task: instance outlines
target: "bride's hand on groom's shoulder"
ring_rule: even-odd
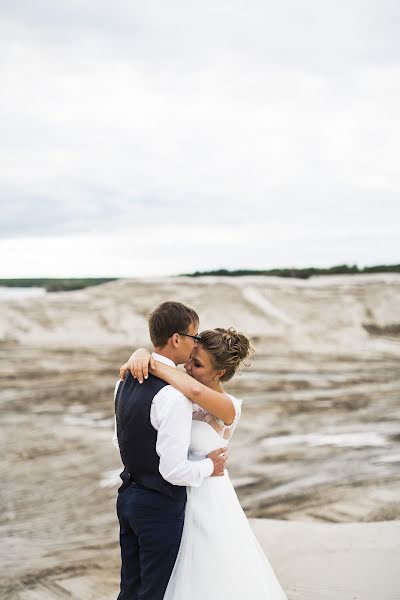
[[[122,381],[125,377],[126,373],[129,371],[134,378],[138,379],[139,383],[142,383],[144,379],[148,379],[149,364],[152,369],[156,368],[155,362],[150,352],[144,348],[140,348],[131,355],[128,361],[121,366],[119,370],[119,376]]]

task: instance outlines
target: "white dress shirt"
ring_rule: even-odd
[[[197,461],[188,461],[188,453],[191,431],[193,406],[191,401],[186,396],[170,385],[166,385],[153,397],[150,413],[151,424],[158,432],[156,446],[156,451],[160,458],[159,471],[163,478],[174,485],[199,487],[205,478],[211,476],[214,469],[213,461],[209,458]],[[170,366],[176,367],[172,360],[157,353],[152,352],[153,358]],[[119,450],[116,423],[113,441]],[[116,395],[120,380],[115,385],[114,400]]]

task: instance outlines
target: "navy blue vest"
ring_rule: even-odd
[[[119,385],[115,400],[115,409],[117,428],[117,434],[121,457],[124,466],[125,475],[130,474],[132,480],[143,487],[163,493],[178,501],[186,501],[186,487],[171,484],[162,477],[159,471],[159,457],[156,452],[157,430],[152,426],[150,418],[151,405],[154,397],[162,388],[168,384],[164,381],[152,375],[141,384],[129,373]],[[120,478],[124,479],[123,473]]]

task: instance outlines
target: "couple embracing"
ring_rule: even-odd
[[[120,600],[287,600],[285,595],[268,560],[253,533],[239,502],[225,466],[227,459],[227,446],[240,418],[241,401],[223,390],[223,382],[230,380],[238,369],[253,354],[249,338],[232,328],[207,330],[199,334],[199,317],[194,310],[178,302],[164,302],[150,314],[149,331],[154,350],[151,354],[145,349],[138,349],[121,369],[115,392],[116,427],[114,441],[119,448],[124,469],[121,474],[122,484],[118,491],[117,512],[120,526],[121,572]],[[175,368],[177,364],[184,364],[186,373]]]

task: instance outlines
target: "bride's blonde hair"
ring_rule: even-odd
[[[249,359],[254,355],[255,351],[252,345],[249,337],[232,327],[227,329],[217,328],[201,332],[201,339],[200,343],[203,347],[210,355],[211,360],[216,370],[225,370],[225,374],[221,377],[221,381],[229,381],[237,371],[242,367],[246,367],[250,366]]]

